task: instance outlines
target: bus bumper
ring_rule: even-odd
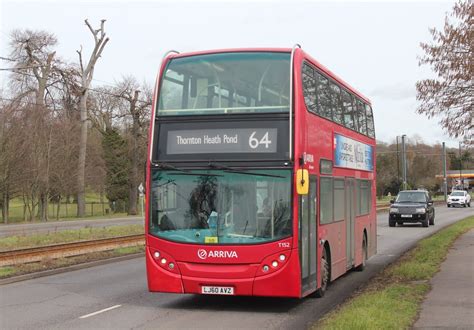
[[[301,291],[298,258],[293,257],[299,255],[296,253],[291,253],[288,260],[280,269],[276,269],[264,276],[261,271],[261,265],[257,264],[241,265],[189,264],[191,263],[178,262],[172,271],[163,266],[153,258],[151,251],[147,251],[146,256],[146,262],[148,274],[148,287],[150,292],[186,293],[193,294],[203,294],[202,290],[203,286],[226,287],[233,287],[233,295],[246,296],[259,296],[292,297],[301,298]]]

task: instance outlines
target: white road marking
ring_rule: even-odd
[[[78,317],[81,319],[82,319],[97,315],[98,314],[108,311],[121,307],[123,305],[117,305],[101,310],[85,315]]]

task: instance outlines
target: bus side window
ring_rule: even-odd
[[[344,117],[344,122],[346,127],[350,129],[355,130],[356,129],[354,117],[354,112],[353,99],[352,95],[347,92],[347,91],[343,90],[343,97]]]
[[[303,66],[303,92],[306,105],[308,110],[312,112],[316,113],[316,82],[314,78],[314,71],[312,67],[305,63]]]
[[[319,200],[320,204],[320,224],[325,224],[333,222],[333,214],[334,209],[333,202],[334,204],[333,195],[333,177],[320,177],[320,196]]]
[[[366,110],[367,126],[367,132],[369,137],[374,138],[375,136],[374,123],[373,119],[373,115],[372,110],[370,106],[366,104],[365,106]]]
[[[341,90],[336,84],[332,83],[330,83],[330,87],[331,93],[330,98],[332,101],[332,106],[333,120],[337,123],[343,125],[344,125],[344,114],[342,101],[341,96]]]
[[[357,193],[356,214],[357,216],[369,214],[371,207],[371,181],[365,180],[357,180]]]
[[[364,104],[359,100],[357,100],[357,107],[358,127],[358,131],[363,134],[366,135],[367,135],[367,123],[365,109]]]
[[[317,113],[321,116],[330,120],[332,120],[332,116],[331,101],[329,83],[328,79],[317,72],[315,75],[317,83]]]

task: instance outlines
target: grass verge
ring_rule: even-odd
[[[116,249],[108,251],[96,252],[72,257],[42,260],[41,262],[31,263],[21,265],[4,267],[0,267],[0,279],[6,278],[14,276],[37,272],[54,269],[70,266],[83,263],[106,259],[137,253],[144,252],[144,245],[140,246],[136,246]]]
[[[430,287],[429,280],[437,273],[449,250],[454,241],[461,235],[474,227],[474,217],[469,217],[450,226],[419,242],[417,246],[405,254],[395,263],[389,266],[366,287],[338,308],[313,325],[312,329],[402,329],[409,328],[416,320],[422,302]]]
[[[144,227],[143,223],[138,225],[113,226],[103,227],[89,227],[73,230],[68,230],[38,234],[10,236],[11,237],[0,238],[0,251],[7,251],[15,249],[44,246],[47,245],[97,239],[139,234],[144,234]]]

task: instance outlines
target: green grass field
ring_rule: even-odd
[[[126,216],[128,205],[124,205],[123,203],[117,203],[113,206],[109,205],[108,199],[103,196],[102,203],[99,194],[90,192],[86,194],[86,217],[91,218],[96,218]],[[70,220],[77,219],[77,203],[67,203],[63,200],[60,205],[56,203],[50,202],[48,205],[48,221],[63,220]],[[19,198],[15,198],[10,201],[9,214],[9,223],[18,223],[25,222],[25,210],[23,201]],[[28,212],[26,209],[26,218],[30,217]],[[34,222],[39,221],[36,218]]]
[[[14,236],[0,238],[0,251],[7,251],[15,249],[44,246],[53,244],[66,243],[78,241],[99,239],[139,234],[144,234],[144,224],[138,225],[115,226],[105,227],[90,227],[81,229],[60,231],[43,234],[38,234]]]

